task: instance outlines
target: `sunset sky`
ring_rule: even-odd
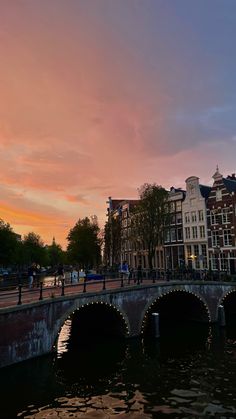
[[[51,243],[53,237],[65,247],[68,232],[81,217],[97,214],[101,228],[106,218],[106,201],[108,196],[115,198],[137,198],[137,188],[146,182],[159,184],[165,187],[184,187],[186,177],[193,175],[200,176],[200,183],[211,184],[217,163],[223,176],[236,171],[236,0],[0,0],[0,169],[0,218],[10,223],[15,232],[23,235],[31,231],[39,233],[45,243]]]

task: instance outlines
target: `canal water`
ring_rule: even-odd
[[[54,354],[25,362],[0,370],[0,418],[85,418],[92,419],[131,418],[198,418],[203,417],[236,418],[236,328],[228,329],[210,328],[205,326],[189,325],[180,328],[168,329],[159,340],[148,339],[144,340],[138,339],[125,341],[117,340],[108,340],[79,342],[75,345],[71,338],[71,322],[67,320],[61,332],[57,350]]]

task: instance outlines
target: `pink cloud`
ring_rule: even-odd
[[[119,2],[94,2],[85,1],[57,2],[38,2],[14,1],[4,3],[0,18],[1,53],[0,84],[1,98],[0,107],[0,182],[6,189],[2,193],[2,213],[12,223],[23,231],[29,228],[38,229],[48,241],[53,234],[59,236],[64,244],[68,228],[80,217],[97,213],[101,225],[105,219],[107,196],[137,198],[137,189],[145,182],[156,182],[166,187],[175,186],[184,186],[184,179],[194,173],[207,180],[218,162],[217,149],[222,151],[221,162],[233,172],[235,141],[227,154],[217,137],[201,129],[205,116],[200,110],[209,108],[217,99],[198,85],[191,92],[194,102],[188,109],[190,87],[194,87],[189,75],[197,73],[196,62],[180,56],[174,47],[178,36],[166,39],[166,45],[158,38],[149,53],[150,43],[142,35],[146,33],[150,19],[150,9],[139,2],[131,2],[125,5],[125,16],[130,16],[131,27],[126,19],[120,20],[122,8]],[[212,66],[207,62],[207,73],[211,72]],[[187,112],[181,110],[186,105]]]

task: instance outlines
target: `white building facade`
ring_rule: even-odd
[[[211,189],[210,187],[199,184],[199,178],[195,176],[192,176],[186,179],[186,194],[185,199],[182,204],[183,228],[184,240],[185,265],[191,269],[201,270],[208,269],[209,266],[208,253],[207,224],[206,200],[210,193]]]

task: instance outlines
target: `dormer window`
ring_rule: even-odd
[[[222,199],[222,190],[218,188],[216,191],[216,201],[221,201]]]

